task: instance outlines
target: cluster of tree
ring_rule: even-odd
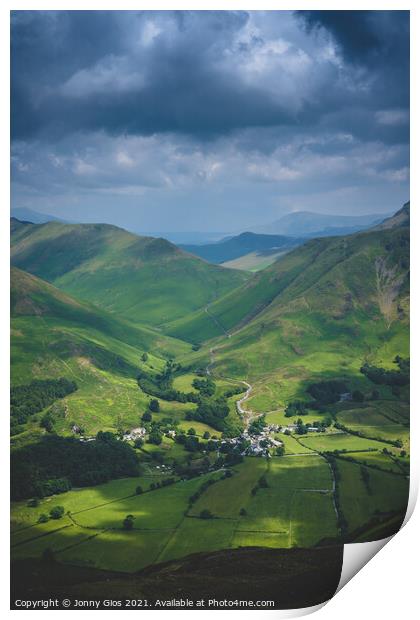
[[[16,425],[24,424],[28,420],[29,416],[39,412],[53,404],[56,400],[60,399],[77,390],[77,384],[65,378],[42,380],[35,380],[28,384],[12,387],[10,395],[12,423]]]
[[[225,391],[223,395],[226,399],[231,397],[235,395],[238,395],[246,391],[246,390],[245,386],[234,386]]]
[[[393,387],[400,387],[408,385],[410,381],[410,360],[397,356],[394,361],[398,366],[400,370],[386,370],[386,369],[370,365],[366,363],[360,368],[360,372],[366,376],[370,380],[374,383],[380,385],[387,385]]]
[[[45,494],[51,491],[56,492],[67,490],[67,484],[75,486],[93,486],[119,477],[137,476],[139,472],[138,462],[135,451],[127,443],[119,441],[111,432],[99,432],[96,437],[96,441],[88,442],[82,442],[75,438],[68,438],[51,435],[44,436],[38,442],[29,444],[12,450],[11,459],[11,493],[13,499],[18,500]]]
[[[208,377],[203,379],[195,378],[192,383],[193,387],[199,391],[201,397],[210,397],[214,395],[216,390],[216,386],[215,382]]]
[[[139,370],[137,378],[137,382],[142,391],[151,396],[157,397],[169,401],[175,401],[184,403],[189,402],[197,403],[199,400],[199,394],[192,392],[185,393],[173,388],[172,383],[173,378],[171,374],[164,373],[153,377],[142,370]]]
[[[56,506],[52,508],[51,508],[48,514],[44,513],[41,514],[38,519],[38,523],[45,523],[49,521],[49,519],[53,519],[56,520],[61,519],[64,515],[64,507],[62,506]]]
[[[218,481],[214,478],[210,478],[202,484],[194,494],[190,496],[188,500],[189,506],[190,507],[195,503],[196,503],[203,493],[211,486],[217,482]],[[220,481],[224,478],[219,478]]]
[[[265,415],[262,415],[252,421],[249,426],[248,431],[250,435],[259,435],[263,430],[266,425],[266,422]]]
[[[293,417],[297,415],[306,415],[307,413],[306,403],[305,403],[301,401],[293,401],[288,404],[285,409],[285,417]]]
[[[225,398],[221,397],[216,399],[204,399],[200,401],[195,411],[190,414],[190,418],[207,424],[220,431],[225,431],[226,427],[225,420],[229,414],[229,407]]]
[[[226,391],[222,397],[214,398],[216,391],[216,384],[211,378],[207,376],[205,370],[196,370],[197,378],[193,379],[194,392],[181,392],[173,387],[173,379],[175,374],[181,370],[181,366],[170,359],[166,364],[164,370],[153,377],[141,369],[137,377],[138,386],[147,394],[165,400],[181,402],[192,402],[197,404],[197,409],[187,414],[186,419],[200,421],[206,423],[230,437],[237,436],[241,429],[241,422],[227,419],[229,415],[229,407],[227,400],[230,396],[243,392],[243,387],[233,387]],[[150,407],[148,412],[143,415],[142,421],[149,421]]]
[[[180,444],[183,445],[184,449],[190,452],[195,452],[200,449],[200,445],[199,438],[194,435],[189,435],[182,433],[178,433],[175,437],[175,441]]]
[[[259,479],[257,483],[251,490],[251,495],[255,496],[259,488],[269,488],[269,485],[265,475],[262,475]]]
[[[335,482],[334,499],[338,517],[338,526],[342,536],[345,536],[348,532],[348,523],[344,515],[340,500],[340,493],[339,489],[340,487],[339,483],[341,478],[340,472],[336,462],[335,458],[331,452],[324,452],[323,455],[327,460],[331,468]]]
[[[311,384],[306,390],[315,400],[309,404],[310,408],[317,409],[322,409],[327,405],[338,402],[342,393],[349,392],[345,382],[338,380],[328,380]]]

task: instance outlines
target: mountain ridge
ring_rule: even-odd
[[[66,224],[55,222],[40,224],[23,223],[13,219],[11,223],[11,260],[13,265],[38,276],[77,298],[87,301],[139,324],[159,324],[171,317],[181,316],[208,303],[213,299],[242,283],[248,277],[243,273],[207,263],[201,259],[185,252],[165,239],[139,236],[112,225],[104,224]]]

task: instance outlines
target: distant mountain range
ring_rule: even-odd
[[[381,222],[392,214],[372,214],[356,216],[343,215],[323,214],[305,211],[297,211],[299,212],[290,213],[269,224],[253,228],[253,232],[265,234],[277,234],[296,237],[316,237],[331,236],[345,234],[350,234],[372,226]]]
[[[52,221],[61,222],[67,222],[69,221],[44,213],[38,212],[28,208],[23,207],[19,208],[11,208],[11,216],[21,221],[30,222],[36,224],[40,224]]]
[[[268,255],[291,249],[304,242],[304,239],[293,238],[280,235],[272,235],[258,234],[251,232],[244,232],[237,236],[223,239],[216,243],[201,245],[180,245],[181,248],[212,263],[218,264],[233,260],[253,252]]]

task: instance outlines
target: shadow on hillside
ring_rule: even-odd
[[[150,609],[156,608],[156,600],[189,599],[195,603],[189,608],[198,608],[196,602],[204,598],[203,608],[211,608],[210,599],[234,601],[274,601],[270,609],[292,609],[312,606],[329,600],[334,594],[340,579],[342,565],[343,545],[313,549],[278,549],[244,548],[192,555],[182,559],[148,567],[135,574],[128,574],[71,566],[53,562],[34,560],[18,561],[12,564],[12,574],[11,609],[17,609],[15,601],[19,599],[34,600],[54,598],[71,600],[74,607],[74,600],[99,600],[103,609],[105,600],[123,601],[122,608],[126,599],[146,599]],[[237,608],[226,605],[218,608]]]

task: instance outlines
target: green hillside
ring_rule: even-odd
[[[334,337],[341,324],[360,313],[367,319],[383,320],[390,325],[405,313],[398,301],[408,293],[409,227],[398,218],[396,226],[347,236],[315,239],[294,250],[254,276],[239,288],[232,291],[206,308],[166,326],[167,333],[196,343],[237,330],[265,311],[270,316],[269,307],[273,307],[274,315],[278,314],[303,312],[307,317],[317,311],[333,320],[333,329],[329,337]]]
[[[81,224],[73,225],[54,222],[36,225],[12,219],[12,264],[41,278],[72,295],[89,302],[136,323],[146,323],[156,325],[176,319],[203,306],[243,283],[247,276],[240,272],[209,264],[184,252],[166,240],[138,236],[116,227],[104,224]]]
[[[256,412],[277,411],[294,399],[308,400],[307,387],[313,382],[331,379],[344,379],[349,390],[360,389],[364,394],[373,388],[359,370],[365,361],[391,369],[395,356],[409,357],[409,274],[408,270],[409,242],[408,229],[403,227],[348,237],[311,242],[297,252],[278,262],[276,269],[290,267],[276,283],[283,290],[271,300],[265,288],[267,306],[241,329],[234,328],[230,337],[221,337],[213,343],[213,367],[215,375],[245,378],[255,386],[248,407]],[[227,325],[233,324],[235,304],[229,306],[224,298],[224,312],[216,317]],[[384,398],[395,399],[390,388],[383,389]],[[237,306],[237,321],[244,317],[242,309]],[[255,278],[261,292],[264,279]],[[407,401],[408,393],[400,396]],[[266,272],[274,273],[270,267]]]
[[[183,355],[191,348],[187,345],[147,328],[138,328],[90,305],[81,302],[63,293],[50,284],[16,268],[11,269],[11,309],[12,385],[28,385],[31,381],[64,378],[76,381],[78,389],[63,400],[63,417],[57,421],[57,429],[66,434],[72,423],[80,424],[89,432],[107,429],[115,429],[119,420],[129,426],[137,424],[141,413],[147,405],[149,398],[139,390],[135,378],[138,371],[140,357],[144,351],[149,352],[149,364],[158,368],[164,365],[164,357]],[[39,431],[37,421],[32,419],[26,429]]]

